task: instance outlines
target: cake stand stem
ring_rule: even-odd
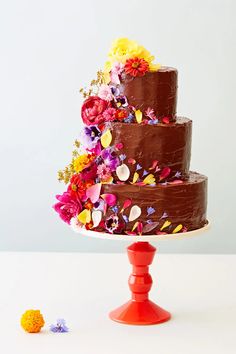
[[[171,316],[170,313],[160,307],[150,300],[149,299],[148,294],[152,285],[152,278],[149,272],[149,266],[152,262],[156,251],[156,248],[151,245],[147,242],[135,242],[127,248],[128,256],[129,260],[133,267],[132,273],[129,278],[128,284],[132,294],[131,300],[110,313],[110,318],[115,321],[126,324],[141,325],[148,325],[161,323],[169,320]]]

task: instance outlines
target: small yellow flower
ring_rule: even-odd
[[[44,325],[45,324],[44,319],[42,315],[39,310],[28,310],[22,315],[21,320],[21,325],[26,332],[33,333],[38,333]]]
[[[92,160],[91,155],[87,154],[82,154],[84,155],[79,155],[78,157],[73,160],[73,163],[74,171],[78,173],[82,171],[91,161]]]

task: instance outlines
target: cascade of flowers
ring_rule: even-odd
[[[59,181],[64,181],[67,187],[66,191],[61,195],[56,196],[57,202],[53,207],[63,221],[70,225],[76,232],[82,228],[113,233],[121,233],[125,231],[125,224],[137,220],[141,213],[140,206],[133,205],[128,216],[124,213],[133,202],[128,199],[121,208],[118,208],[116,194],[102,194],[102,185],[109,183],[123,183],[129,179],[130,175],[129,167],[124,162],[127,156],[119,152],[123,147],[122,142],[112,146],[111,122],[135,123],[140,124],[157,124],[158,120],[150,107],[145,113],[129,105],[126,97],[121,94],[119,87],[121,77],[123,73],[133,76],[143,76],[146,72],[158,70],[159,64],[153,65],[154,57],[143,47],[125,38],[121,38],[114,42],[108,56],[104,71],[98,71],[96,80],[92,80],[88,92],[84,89],[80,90],[85,99],[81,109],[81,115],[84,125],[78,141],[76,140],[71,162],[63,171],[59,171],[58,176]],[[141,180],[138,172],[134,173],[132,184],[147,185],[156,185],[154,174],[143,171],[143,179]],[[157,222],[149,221],[148,225],[136,221],[130,234],[140,234],[144,231],[148,232],[156,227]],[[168,167],[161,170],[160,181],[164,180],[170,174]],[[153,161],[149,170],[158,171],[158,161]],[[147,216],[153,214],[155,210],[148,208]],[[136,164],[135,159],[129,159],[127,163]],[[170,225],[169,220],[164,225],[164,229]],[[142,168],[137,164],[136,171]],[[163,227],[159,232],[164,234]],[[182,229],[181,225],[176,232]],[[163,219],[168,217],[164,215]]]

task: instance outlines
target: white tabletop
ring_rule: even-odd
[[[1,288],[0,293],[0,351],[5,354],[75,354],[150,354],[154,353],[167,354],[220,354],[224,353],[231,354],[236,353],[236,284],[235,279],[236,255],[157,255],[151,268],[154,284],[150,294],[151,299],[172,313],[172,320],[163,324],[151,326],[129,326],[110,321],[107,313],[129,299],[127,279],[131,269],[125,254],[33,253],[0,253]],[[27,334],[20,328],[19,319],[24,310],[32,308],[40,309],[44,316],[46,323],[45,329],[39,334]],[[70,329],[69,333],[55,334],[48,331],[48,326],[60,317],[65,318]]]

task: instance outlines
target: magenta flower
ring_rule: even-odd
[[[104,111],[103,115],[105,123],[106,122],[115,120],[116,116],[116,109],[111,107],[109,108],[108,108]]]
[[[65,222],[69,224],[72,217],[74,217],[79,214],[82,209],[81,201],[77,195],[72,195],[68,192],[65,192],[61,195],[56,195],[56,199],[60,202],[58,202],[53,206],[54,210],[58,213],[61,219]]]
[[[113,151],[109,148],[108,148],[101,151],[101,156],[105,165],[110,168],[110,169],[112,172],[116,170],[116,169],[120,164],[119,158],[117,157]]]

